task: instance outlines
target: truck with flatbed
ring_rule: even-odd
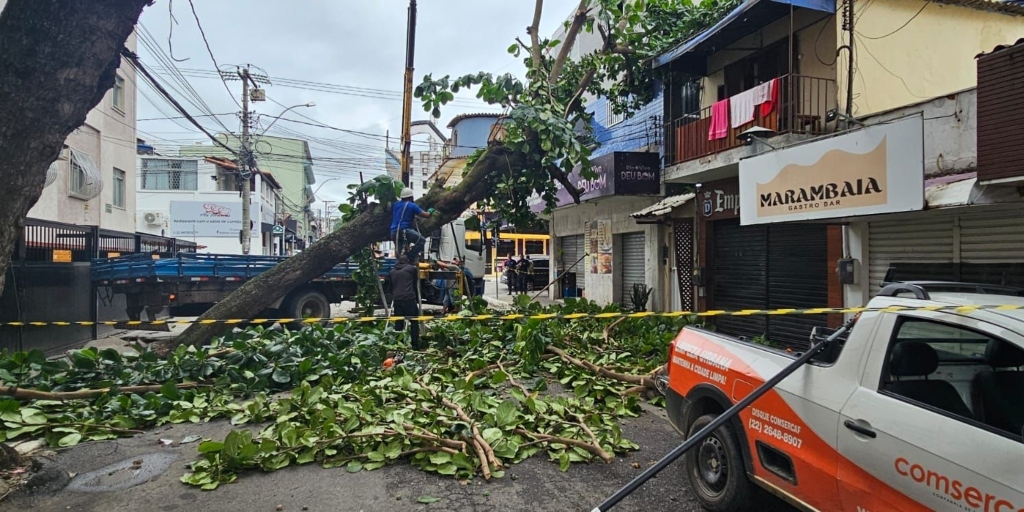
[[[991,512],[1024,512],[1024,301],[1019,290],[996,286],[955,283],[889,283],[841,333],[812,333],[812,343],[832,334],[824,349],[701,441],[684,456],[683,471],[703,508],[714,511],[761,510],[765,506],[758,494],[767,491],[803,510],[866,512],[944,510]],[[796,360],[801,354],[693,327],[685,327],[670,345],[666,399],[668,418],[683,436],[692,436]]]
[[[272,268],[288,257],[279,256],[179,253],[171,255],[142,254],[93,260],[91,267],[91,278],[100,296],[108,299],[119,294],[125,296],[128,320],[139,321],[144,310],[151,322],[166,308],[202,310],[222,300],[250,280]],[[428,262],[420,262],[421,293],[424,304],[441,304],[445,290],[439,289],[434,282],[460,283],[461,294],[482,295],[485,258],[482,245],[466,238],[464,221],[459,219],[437,230],[428,239],[426,254],[428,258],[444,261],[459,257],[464,272],[432,268]],[[359,288],[353,277],[358,268],[358,263],[347,261],[338,264],[322,275],[298,287],[273,303],[270,307],[279,318],[326,318],[331,316],[330,305],[353,299]],[[395,264],[395,258],[377,258],[377,272],[381,283],[380,290],[390,303],[390,270]]]

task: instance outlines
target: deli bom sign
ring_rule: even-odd
[[[766,153],[740,161],[740,217],[743,225],[803,220],[825,219],[918,210],[924,207],[923,121],[920,115],[853,131],[842,135]]]

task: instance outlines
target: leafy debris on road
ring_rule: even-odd
[[[482,321],[464,318],[430,323],[427,335],[434,348],[425,352],[408,352],[404,336],[386,325],[350,322],[328,328],[317,325],[298,331],[253,328],[200,349],[182,346],[163,359],[143,349],[139,355],[92,349],[71,352],[66,360],[47,360],[39,351],[0,354],[0,380],[12,388],[51,395],[66,393],[78,399],[26,399],[24,394],[0,399],[0,441],[26,437],[43,439],[51,446],[70,447],[82,441],[108,439],[139,433],[139,429],[171,423],[198,423],[226,417],[234,426],[257,426],[232,431],[223,439],[198,443],[198,458],[181,481],[209,490],[233,481],[245,470],[273,471],[291,465],[316,463],[353,472],[376,469],[402,458],[419,469],[464,480],[481,474],[486,479],[503,477],[505,468],[541,452],[565,471],[572,462],[611,461],[614,455],[638,448],[623,436],[616,419],[639,414],[638,396],[653,388],[653,377],[662,367],[669,340],[689,319],[640,318],[616,323],[613,337],[601,319]],[[522,299],[516,309],[527,315],[614,312],[582,299],[546,309]],[[480,299],[464,302],[465,311],[485,311]],[[180,444],[198,441],[198,436],[188,436]],[[385,368],[382,363],[388,359],[401,361]]]

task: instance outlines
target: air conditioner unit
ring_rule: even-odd
[[[164,216],[162,212],[154,212],[144,212],[143,217],[144,222],[148,225],[162,225],[164,221]]]

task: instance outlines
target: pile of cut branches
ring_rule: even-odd
[[[326,467],[344,466],[349,472],[378,468],[401,458],[423,470],[466,479],[480,474],[486,479],[502,477],[504,469],[542,451],[565,471],[572,462],[608,460],[637,446],[623,437],[616,419],[640,414],[639,396],[650,388],[666,357],[667,344],[687,319],[559,320],[478,321],[462,318],[433,321],[425,327],[433,348],[424,352],[407,352],[405,338],[386,324],[345,323],[328,328],[316,326],[301,330],[251,328],[199,349],[182,346],[162,360],[139,346],[139,355],[92,349],[73,351],[66,359],[48,360],[38,351],[0,354],[0,440],[36,437],[58,447],[134,434],[150,426],[225,418],[238,427],[221,440],[206,440],[198,444],[199,457],[181,481],[211,490],[250,469],[275,470],[294,464],[319,463]],[[596,313],[614,311],[583,300],[545,309],[523,302],[516,305],[521,313]],[[466,302],[467,316],[485,307],[481,303]]]

